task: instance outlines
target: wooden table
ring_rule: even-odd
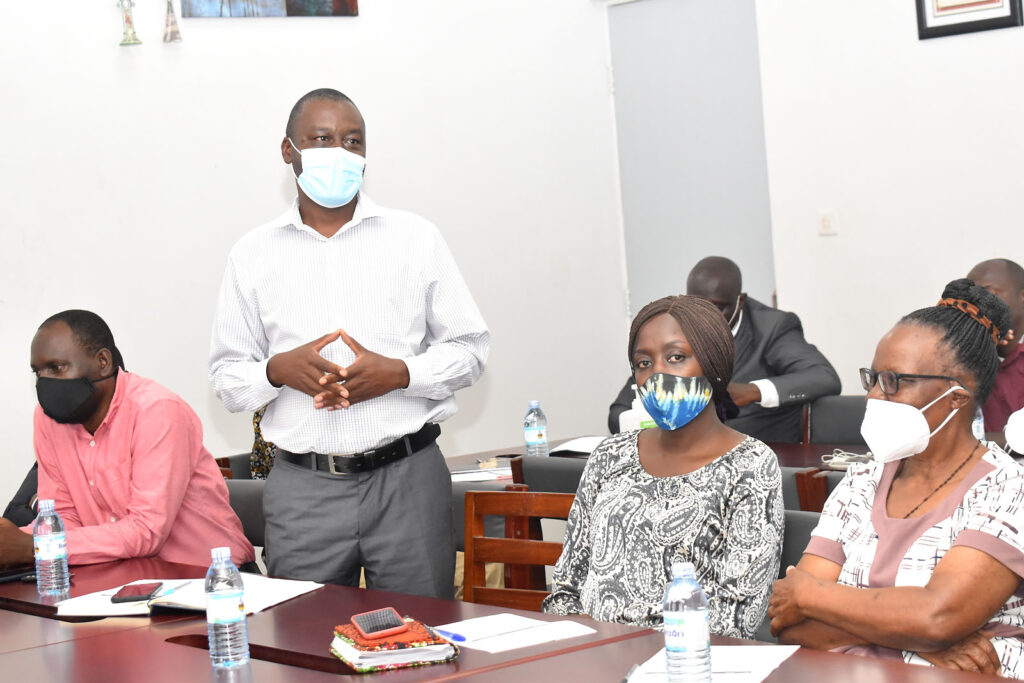
[[[75,623],[57,619],[54,607],[43,604],[32,584],[0,584],[0,670],[6,679],[13,671],[27,680],[72,680],[178,681],[210,678],[211,669],[202,614],[178,612],[155,617],[118,617]],[[252,675],[260,680],[327,680],[327,676],[350,675],[356,673],[328,652],[334,626],[346,622],[351,614],[391,605],[432,625],[515,610],[394,593],[329,585],[248,618]],[[588,636],[496,654],[465,650],[456,662],[389,673],[388,680],[418,681],[466,678],[529,661],[650,634],[647,629],[595,622],[585,617],[576,617],[597,630]],[[139,578],[191,578],[205,575],[205,568],[171,564],[151,559],[72,567],[76,577],[72,595],[108,589]],[[517,612],[537,619],[555,620],[554,616]]]
[[[990,676],[905,664],[900,662],[818,651],[800,648],[766,679],[766,683],[820,683],[824,681],[867,683],[966,683],[1001,680]],[[561,654],[538,661],[520,663],[515,666],[491,672],[486,683],[514,683],[552,681],[619,682],[633,665],[644,662],[664,647],[663,634],[652,632],[643,636],[584,650]],[[772,645],[712,635],[712,645]]]
[[[6,680],[174,683],[185,681],[296,683],[327,681],[355,674],[327,652],[333,626],[353,613],[391,605],[432,625],[512,610],[384,592],[329,585],[249,618],[252,662],[239,670],[213,672],[205,646],[205,622],[199,614],[183,613],[169,618],[125,617],[70,623],[43,614],[33,586],[2,584],[0,590],[0,678]],[[577,618],[598,631],[589,636],[496,654],[464,649],[456,662],[372,675],[374,680],[392,682],[464,680],[509,683],[582,680],[588,683],[618,682],[633,664],[644,661],[663,647],[663,637],[659,632]],[[766,680],[775,683],[800,683],[823,680],[876,682],[949,683],[988,680],[992,678],[893,662],[801,649]],[[131,580],[150,577],[187,578],[205,574],[205,568],[133,559],[119,563],[73,567],[76,577],[73,594],[110,588]],[[713,637],[713,644],[752,644],[746,641]],[[523,613],[536,618],[553,619],[547,615]]]

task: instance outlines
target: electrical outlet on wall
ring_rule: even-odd
[[[836,215],[833,211],[821,211],[819,217],[818,236],[837,236],[839,233],[838,221]]]

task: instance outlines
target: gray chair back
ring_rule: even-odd
[[[247,539],[255,546],[265,546],[265,522],[263,512],[263,496],[265,480],[241,479],[226,479],[229,495],[230,505],[242,523],[243,531]]]
[[[785,528],[779,574],[779,579],[785,575],[787,567],[796,565],[799,561],[810,540],[812,531],[817,526],[821,513],[798,510],[785,509]],[[757,640],[767,642],[778,642],[770,632],[770,620],[766,614],[754,637]]]
[[[465,533],[465,492],[470,491],[504,491],[508,481],[503,479],[498,481],[470,482],[452,482],[452,494],[453,532],[456,551],[464,551]],[[505,537],[504,517],[487,515],[485,519],[485,535],[489,537]]]
[[[797,510],[801,509],[796,478],[796,472],[806,471],[809,468],[780,466],[782,483],[782,491],[784,507],[787,510]]]
[[[863,396],[826,396],[814,400],[810,407],[809,422],[810,442],[850,445],[866,445],[860,433],[860,427],[865,413],[866,403]]]
[[[522,457],[523,483],[527,485],[532,492],[576,493],[587,459],[555,456],[547,457]]]
[[[785,514],[785,528],[779,578],[784,577],[787,566],[795,566],[799,561],[810,540],[812,532],[817,525],[821,515],[817,512],[786,509]]]

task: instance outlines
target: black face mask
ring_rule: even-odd
[[[38,401],[45,415],[62,424],[78,423],[87,416],[93,398],[96,392],[95,382],[84,376],[72,379],[60,379],[44,377],[37,378],[36,388]],[[97,382],[109,379],[116,375],[116,371],[111,375],[95,380]]]

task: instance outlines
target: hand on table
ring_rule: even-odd
[[[998,654],[991,642],[994,632],[979,630],[960,641],[943,650],[935,652],[918,652],[917,654],[937,667],[990,674],[1001,676],[1001,666]]]
[[[784,629],[804,621],[808,617],[803,612],[799,604],[799,598],[820,585],[821,581],[806,571],[790,566],[784,578],[774,582],[769,603],[770,630],[773,635],[777,635]]]
[[[342,331],[338,330],[289,351],[274,355],[268,363],[266,372],[268,380],[275,386],[288,386],[314,397],[328,393],[341,398],[341,387],[337,383],[325,387],[319,383],[320,378],[330,373],[337,374],[346,372],[343,367],[325,359],[320,353],[324,347],[340,338]]]
[[[22,531],[8,519],[0,517],[0,565],[10,565],[27,563],[32,561],[34,557],[34,549],[32,536]]]
[[[756,385],[748,383],[729,383],[727,389],[735,404],[740,407],[761,401],[761,396],[760,390]]]
[[[395,389],[407,387],[409,383],[408,367],[402,360],[387,357],[368,350],[342,330],[339,331],[341,338],[355,354],[356,358],[347,368],[341,368],[339,372],[328,373],[318,379],[322,391],[314,396],[314,402],[317,409],[325,408],[331,410],[342,408],[383,395]]]

